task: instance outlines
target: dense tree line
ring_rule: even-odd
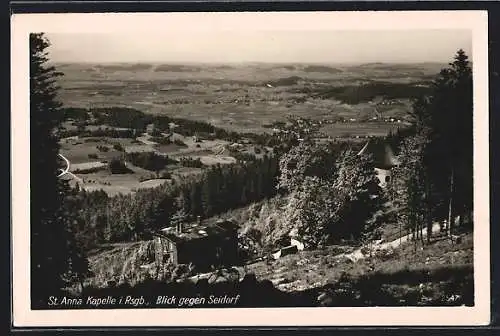
[[[80,128],[76,130],[60,130],[61,137],[66,137],[78,135],[83,136],[96,136],[125,137],[132,138],[137,136],[146,130],[146,125],[153,124],[155,128],[156,136],[161,132],[169,132],[173,131],[184,136],[200,136],[208,140],[221,139],[234,142],[244,139],[249,139],[251,142],[262,145],[271,146],[279,142],[272,135],[268,134],[240,133],[223,129],[215,126],[207,122],[171,117],[167,115],[150,115],[138,110],[132,108],[118,107],[85,109],[69,107],[70,108],[63,108],[60,114],[64,119],[71,119],[76,120],[82,123]],[[104,125],[128,129],[124,130],[109,128],[100,129],[91,131],[84,128],[87,124]],[[90,115],[94,120],[90,122]]]
[[[200,158],[183,157],[179,159],[179,163],[184,167],[196,168],[200,168],[204,167],[204,164],[202,163]]]
[[[31,301],[33,309],[47,302],[48,296],[57,295],[60,289],[86,277],[89,273],[88,262],[83,252],[83,248],[74,236],[79,224],[78,211],[71,196],[71,190],[67,183],[57,177],[59,170],[58,153],[59,149],[57,135],[55,131],[60,126],[61,118],[60,104],[57,100],[57,91],[56,78],[62,75],[53,67],[48,65],[48,54],[47,49],[50,45],[48,39],[42,34],[29,34],[30,58],[30,160],[31,168],[30,173],[31,193],[30,205],[31,223],[30,229],[31,257]]]
[[[360,85],[351,85],[323,88],[307,87],[295,90],[293,91],[300,93],[305,93],[317,98],[324,99],[335,99],[347,104],[357,104],[370,101],[377,97],[383,97],[387,99],[399,99],[416,98],[428,94],[431,90],[428,86],[417,84],[381,82],[375,81]]]
[[[133,152],[125,154],[126,160],[131,162],[135,166],[140,167],[147,170],[154,171],[159,171],[165,168],[169,164],[173,163],[177,163],[177,161],[170,158],[166,155],[160,155],[154,152]]]
[[[66,108],[61,108],[61,114],[63,119],[65,120],[72,119],[70,120],[81,121],[88,121],[91,116],[88,110],[89,109],[82,108],[68,107]]]
[[[132,129],[126,129],[104,128],[100,128],[93,130],[86,129],[82,126],[81,128],[73,129],[72,130],[62,129],[58,131],[58,137],[63,138],[76,136],[83,137],[99,137],[122,138],[135,138],[138,134]]]
[[[473,135],[472,120],[473,116],[472,101],[472,70],[466,54],[460,49],[449,67],[442,70],[433,82],[431,94],[416,100],[413,106],[414,131],[401,142],[401,165],[394,170],[391,187],[395,203],[402,207],[401,220],[405,227],[418,234],[421,228],[426,227],[430,230],[433,222],[446,220],[452,233],[455,217],[459,216],[459,225],[467,218],[470,225],[473,203]]]
[[[82,190],[78,190],[80,220],[85,224],[78,233],[79,239],[89,248],[96,244],[150,238],[150,233],[162,227],[169,226],[172,216],[180,211],[185,213],[185,220],[193,220],[198,216],[205,218],[273,196],[276,192],[275,186],[278,173],[278,167],[276,159],[267,157],[244,163],[240,162],[229,165],[217,165],[206,169],[200,175],[166,184],[159,187],[139,191],[133,194],[110,197],[103,191],[86,192]]]
[[[140,111],[132,108],[124,107],[110,107],[106,108],[92,108],[90,111],[95,120],[95,124],[104,124],[112,126],[119,127],[128,128],[138,130],[145,130],[147,124],[151,123],[151,116],[146,115]]]

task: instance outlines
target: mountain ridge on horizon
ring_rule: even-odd
[[[422,65],[446,65],[448,62],[429,61],[407,62],[397,62],[393,61],[381,62],[340,62],[336,63],[324,62],[180,62],[171,62],[173,61],[165,62],[140,61],[136,62],[107,62],[109,61],[101,62],[65,61],[49,62],[55,65],[73,65],[71,64],[92,65],[94,66],[99,65],[107,66],[105,65],[165,65],[188,66],[231,66],[235,67],[240,66],[261,65],[278,66],[309,65],[334,66],[366,66],[389,65],[411,65],[415,66]]]

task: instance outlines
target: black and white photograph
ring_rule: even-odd
[[[94,320],[107,325],[140,323],[173,326],[181,315],[185,325],[214,322],[218,325],[272,323],[293,325],[311,317],[315,324],[383,324],[406,312],[410,317],[394,323],[489,323],[489,282],[487,22],[484,12],[445,12],[327,13],[229,13],[81,14],[20,15],[13,20],[15,64],[12,111],[14,320],[33,321],[29,316],[38,316],[40,325],[86,325]],[[360,313],[344,318],[349,308]]]

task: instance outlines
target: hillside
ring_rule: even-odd
[[[353,262],[345,256],[355,247],[343,246],[330,246],[323,249],[319,249],[286,256],[271,262],[259,262],[248,266],[248,271],[254,273],[259,280],[271,280],[280,290],[289,291],[298,291],[333,284],[339,281],[341,276],[357,279],[362,277],[383,276],[389,279],[403,272],[429,274],[447,268],[452,269],[466,265],[472,267],[473,257],[472,234],[465,234],[459,244],[453,245],[447,238],[437,236],[432,243],[424,248],[418,247],[417,253],[412,243],[405,243],[399,248],[391,249],[375,252],[371,258],[368,254],[365,258]],[[402,286],[406,280],[410,285],[416,279],[401,277]]]
[[[354,248],[346,246],[332,246],[287,256],[275,261],[261,261],[238,269],[242,279],[252,275],[256,291],[273,288],[271,292],[297,305],[309,306],[382,305],[473,305],[473,261],[472,234],[462,234],[459,243],[453,244],[445,237],[436,236],[429,246],[415,248],[413,243],[405,243],[401,247],[374,254],[354,263],[343,257],[344,253]],[[156,278],[154,268],[145,264],[148,242],[111,246],[90,256],[91,264],[96,275],[93,281],[88,283],[94,287],[108,287],[105,280],[125,278],[131,276],[127,284],[141,293],[141,282]],[[169,286],[176,289],[175,284],[168,282],[179,277],[182,271],[178,268],[166,270],[157,286]],[[227,283],[225,292],[229,291],[228,286],[245,296],[247,301],[252,302],[248,292],[240,291],[233,285]],[[258,303],[279,304],[271,295],[268,302],[263,297]],[[189,291],[190,280],[183,289]],[[212,290],[217,291],[219,285]]]

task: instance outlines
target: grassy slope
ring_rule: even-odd
[[[141,242],[110,244],[104,245],[99,248],[94,250],[89,253],[89,263],[94,276],[88,279],[86,285],[99,288],[108,286],[108,281],[114,281],[117,283],[126,283],[133,285],[143,282],[146,278],[156,278],[158,270],[156,268],[151,257],[151,247],[152,241],[143,241]]]
[[[342,252],[349,251],[349,247],[338,247],[332,246],[321,250],[305,251],[298,254],[286,256],[276,261],[270,262],[259,262],[249,266],[248,270],[255,273],[258,279],[269,279],[281,289],[289,291],[302,290],[337,282],[343,273],[352,278],[376,274],[384,274],[389,275],[404,271],[430,271],[439,269],[443,267],[454,267],[464,265],[472,265],[473,256],[472,239],[472,234],[467,234],[460,244],[452,245],[448,239],[436,238],[429,246],[418,247],[416,253],[413,244],[406,244],[398,249],[385,254],[371,257],[353,263],[340,256]]]
[[[390,254],[365,259],[353,264],[337,256],[344,249],[332,246],[320,250],[306,251],[299,254],[287,256],[275,262],[259,262],[248,267],[246,272],[255,274],[257,282],[251,293],[243,291],[244,287],[225,287],[227,291],[235,290],[248,300],[255,295],[255,291],[270,288],[264,283],[274,283],[278,294],[284,295],[292,306],[373,306],[456,305],[473,305],[473,297],[472,234],[463,235],[461,243],[453,245],[446,239],[437,239],[424,248],[418,248],[416,253],[413,244],[407,244]],[[145,293],[156,292],[152,289],[147,289],[146,279],[156,278],[155,274],[156,270],[150,264],[148,268],[139,267],[147,263],[147,248],[150,242],[140,242],[127,244],[113,244],[93,253],[90,258],[96,277],[86,284],[95,288],[106,287],[106,280],[125,280],[131,286],[139,285],[137,293]],[[258,305],[280,305],[276,297],[270,296],[259,301]],[[163,284],[171,277],[172,271],[167,268],[159,282],[150,283],[154,287]]]
[[[301,252],[297,254],[285,256],[275,261],[261,261],[247,266],[244,271],[255,274],[258,281],[271,281],[279,290],[291,293],[303,292],[309,295],[319,295],[319,290],[328,291],[330,287],[336,286],[346,279],[350,286],[357,286],[367,291],[375,283],[385,295],[384,302],[388,304],[428,301],[453,304],[456,295],[470,295],[473,270],[473,243],[472,234],[465,234],[460,244],[453,244],[448,240],[437,236],[429,245],[414,247],[412,243],[405,244],[400,248],[360,260],[354,263],[342,257],[342,253],[349,252],[354,248],[347,246],[328,246],[322,249]],[[90,263],[95,276],[87,282],[94,287],[106,287],[107,281],[114,280],[118,283],[125,282],[133,286],[149,278],[156,278],[158,271],[148,258],[150,242],[127,243],[104,246],[90,255]],[[170,279],[171,270],[160,270],[160,278],[165,280]],[[243,211],[239,211],[240,218],[244,217]],[[252,215],[246,211],[246,216]]]

